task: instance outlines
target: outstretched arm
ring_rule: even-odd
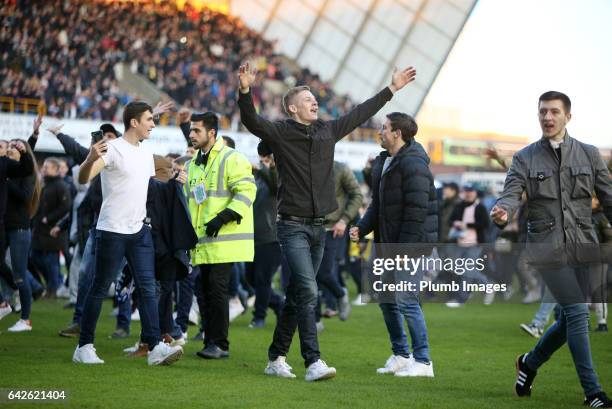
[[[240,109],[241,121],[250,132],[264,140],[268,140],[273,139],[276,134],[276,127],[273,122],[267,120],[258,115],[255,109],[250,91],[251,85],[255,82],[257,70],[248,63],[240,66],[238,75],[240,84],[238,103]]]
[[[412,66],[400,71],[395,68],[392,77],[391,84],[373,97],[358,105],[347,114],[337,119],[330,122],[336,141],[338,141],[351,132],[361,124],[373,116],[392,98],[393,94],[401,89],[414,80],[416,76],[416,70]]]

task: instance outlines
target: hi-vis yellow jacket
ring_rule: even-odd
[[[254,233],[252,204],[256,195],[256,187],[251,166],[245,156],[231,148],[225,146],[222,138],[218,138],[209,155],[206,166],[195,164],[195,158],[186,164],[187,176],[187,182],[184,187],[187,198],[193,226],[198,238],[198,243],[195,249],[191,251],[191,261],[193,265],[252,261],[254,256]],[[239,214],[242,218],[240,222],[234,221],[227,223],[221,228],[217,237],[207,237],[205,231],[205,225],[226,207]],[[201,204],[197,205],[195,192],[202,183],[207,196]]]

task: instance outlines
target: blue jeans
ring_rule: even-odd
[[[544,329],[548,322],[551,314],[555,307],[556,303],[553,298],[547,286],[544,286],[544,294],[540,306],[533,319],[532,324],[539,328]]]
[[[587,304],[580,304],[562,305],[558,304],[555,308],[558,316],[557,320],[544,334],[532,351],[528,354],[526,362],[529,369],[536,370],[541,366],[561,347],[567,342],[581,384],[585,394],[589,396],[602,391],[597,376],[593,367],[588,334],[588,325],[589,313]]]
[[[176,308],[177,316],[175,322],[180,327],[182,332],[187,332],[188,328],[188,322],[189,314],[193,301],[193,297],[195,286],[195,279],[198,271],[192,270],[191,274],[178,282],[178,299],[176,303]]]
[[[37,269],[42,272],[46,281],[47,291],[55,291],[62,285],[63,279],[60,272],[59,255],[59,251],[50,251],[32,250],[32,260]]]
[[[94,274],[95,259],[94,261],[95,230],[91,228],[88,238],[84,247],[81,263],[79,270],[78,288],[77,293],[77,299],[72,320],[74,324],[80,324],[81,319],[86,298],[92,283]]]
[[[77,295],[72,322],[75,324],[80,324],[86,299],[94,278],[95,268],[95,230],[91,229],[85,245],[79,269],[79,274]],[[117,328],[121,328],[129,332],[131,316],[131,303],[129,297],[125,302],[118,305]],[[120,270],[125,266],[125,259],[123,259]]]
[[[271,286],[272,280],[281,263],[281,249],[277,242],[261,244],[255,245],[255,254],[253,264],[253,277],[256,294],[253,317],[256,320],[265,320],[267,309],[269,307],[280,314],[284,301],[282,297],[273,290]]]
[[[412,343],[412,353],[415,360],[419,362],[426,363],[430,362],[427,331],[425,320],[421,307],[416,299],[405,301],[399,301],[396,303],[380,303],[379,306],[382,311],[392,347],[393,354],[402,356],[406,358],[410,357],[410,350],[403,324],[403,319],[406,320]]]
[[[322,260],[325,242],[325,230],[323,226],[314,226],[280,219],[277,223],[277,234],[282,251],[290,270],[289,280],[286,292],[286,299],[281,315],[277,321],[272,343],[268,350],[269,359],[273,361],[279,356],[286,356],[288,351],[297,326],[300,340],[301,353],[306,367],[320,359],[320,353],[316,329],[315,310],[317,299],[317,292],[316,275]]]
[[[134,234],[122,234],[96,230],[95,269],[94,279],[86,300],[81,321],[81,329],[79,346],[93,343],[96,324],[100,314],[103,300],[106,296],[111,283],[115,280],[125,256],[133,274],[139,297],[139,307],[142,329],[141,339],[148,344],[151,351],[160,341],[158,306],[154,265],[155,261],[154,247],[150,228],[144,225],[139,232]]]
[[[7,232],[7,243],[10,248],[11,264],[15,283],[18,287],[21,305],[21,318],[27,321],[30,317],[32,301],[32,290],[28,277],[27,269],[28,257],[30,249],[31,239],[31,231],[28,229],[19,229],[15,230],[11,230]]]
[[[317,274],[317,283],[320,289],[326,290],[324,294],[328,295],[325,299],[327,307],[333,309],[337,309],[337,299],[344,297],[344,290],[341,285],[338,276],[338,248],[342,245],[343,237],[333,238],[333,231],[327,231],[326,234],[324,252],[321,264]],[[317,322],[320,318],[320,299],[324,296],[319,296],[317,311]]]

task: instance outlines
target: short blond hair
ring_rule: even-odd
[[[299,86],[291,88],[283,95],[282,101],[282,105],[285,112],[289,117],[291,115],[288,109],[289,105],[291,105],[292,102],[294,97],[299,93],[303,91],[310,91],[310,87],[305,85],[301,85],[303,86]]]

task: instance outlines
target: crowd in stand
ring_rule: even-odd
[[[134,72],[141,74],[181,105],[199,111],[213,111],[227,118],[235,130],[240,124],[234,96],[238,86],[234,72],[246,57],[254,60],[263,78],[281,81],[289,86],[306,83],[310,85],[319,102],[321,118],[326,119],[339,116],[351,109],[354,105],[348,96],[336,95],[329,84],[307,69],[291,70],[282,56],[275,54],[274,45],[233,17],[205,8],[200,11],[193,10],[187,5],[180,11],[173,2],[145,3],[134,2],[38,1],[21,0],[5,2],[0,6],[0,79],[1,95],[23,98],[38,98],[45,101],[49,115],[61,118],[81,118],[115,121],[121,117],[122,107],[134,97],[119,88],[113,69],[117,63],[124,63]],[[272,94],[261,85],[253,88],[254,101],[263,115],[271,119],[281,118],[280,96]],[[375,128],[373,120],[363,126]],[[109,31],[109,26],[120,28]]]

